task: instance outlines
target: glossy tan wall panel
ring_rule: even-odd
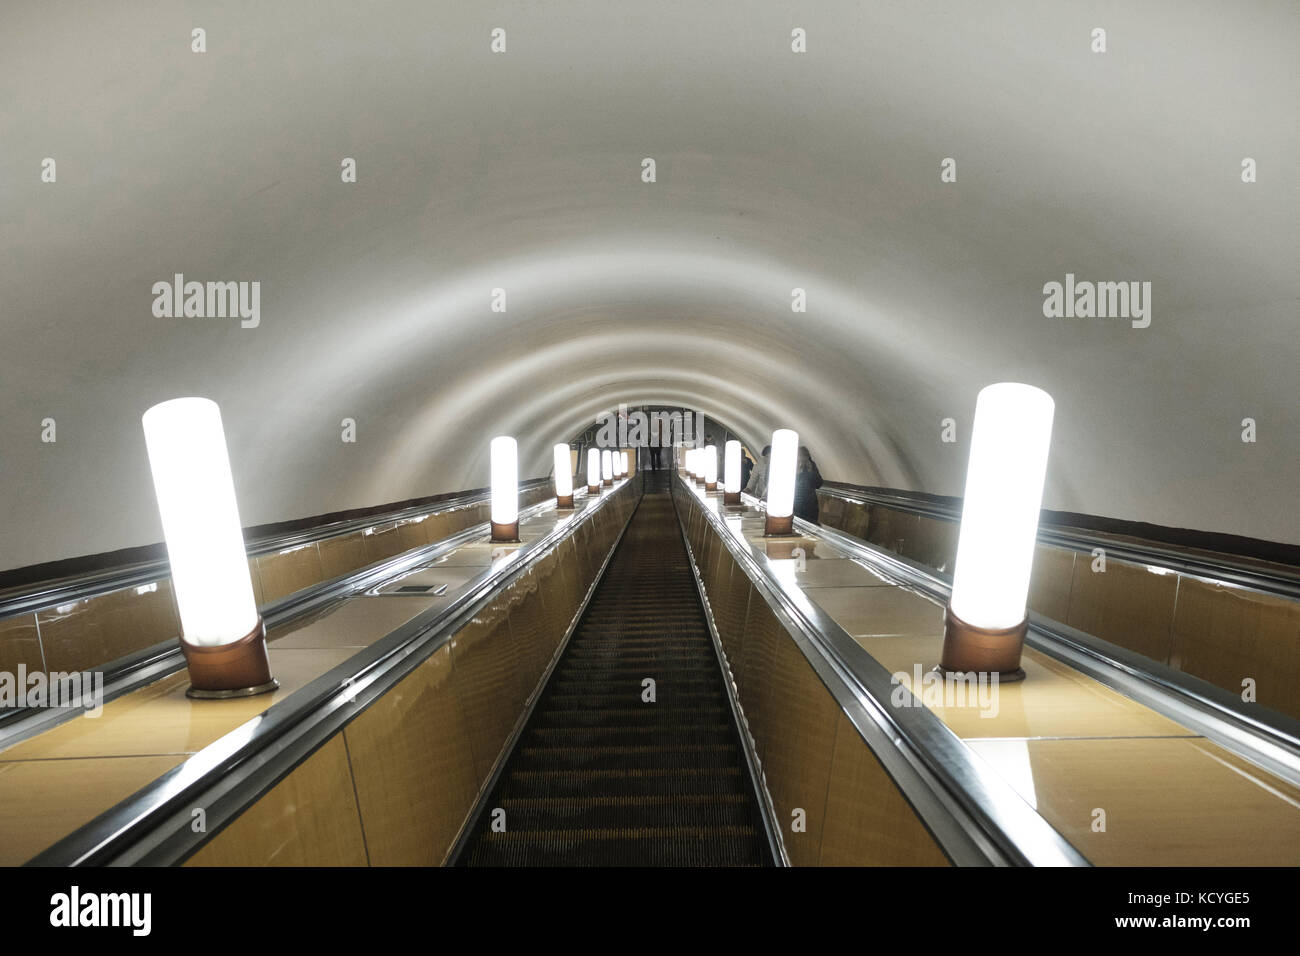
[[[1140,566],[1113,559],[1107,561],[1105,572],[1093,572],[1090,560],[1076,560],[1066,623],[1083,631],[1163,663],[1169,660],[1173,615],[1179,575],[1171,573],[1158,574]]]
[[[772,798],[777,822],[783,829],[785,845],[791,861],[795,866],[815,866],[820,862],[827,794],[829,786],[837,718],[841,710],[792,639],[787,635],[777,645],[776,662],[766,703],[768,711],[763,730],[766,740],[763,759],[764,776]],[[801,832],[794,830],[795,813],[802,809],[805,829]]]
[[[444,646],[346,727],[345,732],[371,865],[441,865],[477,795],[480,782],[453,676],[450,646]]]
[[[44,671],[44,663],[34,613],[0,620],[0,671],[16,674],[19,665],[24,666],[28,673]]]
[[[178,637],[180,628],[172,597],[170,580],[164,579],[140,589],[129,587],[90,599],[45,609],[37,613],[46,664],[50,671],[85,670],[169,639]]]
[[[524,695],[522,680],[518,673],[515,646],[506,614],[500,609],[488,609],[454,636],[452,649],[453,667],[475,759],[476,772],[480,781],[487,779],[521,711]]]
[[[263,602],[269,602],[320,582],[323,578],[322,566],[316,543],[262,555],[256,558],[262,586]]]
[[[336,734],[257,802],[253,804],[185,863],[190,866],[366,866],[367,858],[343,734]]]
[[[821,846],[820,864],[826,866],[941,866],[950,863],[845,714],[841,713],[838,719]]]
[[[1247,679],[1253,680],[1258,704],[1300,718],[1300,605],[1265,594],[1183,576],[1179,586],[1173,629],[1171,665],[1240,695]]]

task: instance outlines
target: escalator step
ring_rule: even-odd
[[[511,796],[559,798],[633,796],[687,796],[744,793],[746,785],[745,771],[739,766],[718,768],[685,768],[632,770],[624,769],[589,770],[581,771],[553,769],[539,771],[513,770],[509,773],[502,795],[490,805],[495,806]]]
[[[480,866],[758,866],[764,864],[759,835],[753,826],[713,828],[656,828],[609,830],[565,830],[528,833],[487,833],[480,838],[471,855],[469,865]]]

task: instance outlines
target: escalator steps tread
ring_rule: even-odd
[[[657,492],[648,472],[646,491],[606,571],[485,805],[477,821],[458,863],[471,866],[762,866],[771,862],[723,683],[671,500],[662,481]],[[643,700],[645,678],[655,680],[655,700]]]

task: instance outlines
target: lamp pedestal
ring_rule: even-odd
[[[557,509],[573,509],[574,505],[574,498],[572,494],[567,495],[557,495]]]
[[[737,506],[741,505],[741,492],[724,492],[723,497],[723,502],[725,506]]]
[[[1024,638],[1027,632],[1027,620],[1009,628],[993,629],[975,627],[955,615],[950,607],[945,609],[944,624],[944,640],[939,669],[944,673],[998,673],[1000,682],[1013,682],[1025,679],[1025,673],[1020,666]]]
[[[602,486],[608,487],[613,485],[613,478],[603,478],[602,481]]]
[[[709,482],[705,481],[705,488],[706,492],[715,492],[717,489],[717,482]]]
[[[788,536],[794,534],[793,523],[793,515],[775,517],[768,513],[765,517],[764,536]]]
[[[494,521],[490,522],[491,530],[491,540],[494,542],[503,542],[514,543],[519,542],[519,523],[517,519],[516,521],[509,523],[499,523]]]
[[[186,693],[188,697],[199,699],[220,699],[251,696],[273,691],[279,687],[278,681],[272,677],[265,637],[264,620],[259,616],[255,626],[249,633],[232,643],[210,646],[191,644],[182,637],[180,643],[188,668],[191,684]]]

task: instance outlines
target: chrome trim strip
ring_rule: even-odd
[[[768,556],[756,557],[747,542],[737,539],[715,512],[695,502],[817,673],[943,851],[957,865],[1089,866],[1089,862],[929,710],[921,705],[833,619],[805,597],[788,593],[777,581]],[[896,707],[889,703],[896,692],[915,705]],[[687,492],[699,498],[693,487],[687,484]],[[746,496],[752,508],[756,501]]]
[[[428,609],[367,648],[226,735],[28,861],[27,866],[171,865],[186,858],[280,781],[342,727],[451,639],[497,592],[522,576],[545,554],[616,495],[631,487],[627,480],[544,537],[518,547],[517,559],[490,569],[447,607]],[[201,807],[206,811],[207,831],[198,835],[191,830],[192,810]],[[554,507],[551,501],[533,507]]]

